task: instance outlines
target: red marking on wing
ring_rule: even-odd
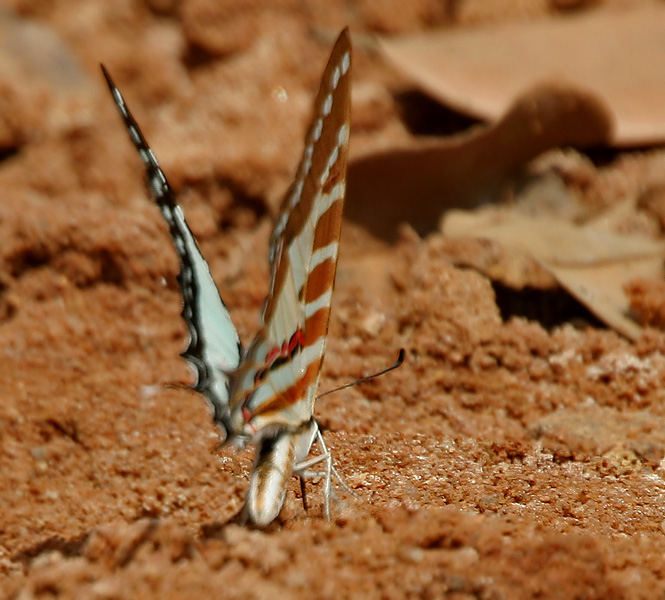
[[[254,410],[252,417],[259,415],[265,416],[272,413],[276,413],[289,407],[305,397],[309,384],[317,377],[321,367],[322,358],[320,358],[309,365],[302,377],[297,380],[293,385],[268,400]]]
[[[302,330],[298,329],[294,334],[289,342],[288,353],[291,354],[295,351],[296,348],[302,346],[304,343],[304,336]]]

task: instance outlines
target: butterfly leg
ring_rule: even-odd
[[[329,461],[330,474],[334,477],[345,491],[354,497],[359,498],[352,488],[347,484],[332,463],[332,454],[328,450],[323,438],[322,434],[319,429],[317,433],[317,441],[321,450],[321,454],[314,457],[308,460],[297,463],[294,468],[294,472],[306,478],[321,477],[326,476],[326,471],[309,471],[308,468],[323,461]]]
[[[308,504],[307,500],[305,480],[303,477],[299,477],[300,488],[301,492],[301,497],[303,506],[303,510],[304,510],[306,514],[308,511]]]
[[[307,478],[322,477],[324,481],[324,514],[327,519],[330,519],[330,498],[335,498],[334,491],[332,485],[332,476],[336,479],[346,492],[358,499],[357,494],[353,491],[343,479],[333,464],[332,458],[332,454],[326,446],[322,433],[318,424],[315,420],[312,420],[313,425],[307,453],[316,439],[321,454],[306,460],[301,460],[297,461],[293,469],[294,473],[300,477],[301,481]],[[311,470],[312,467],[321,463],[325,463],[325,467],[323,471]],[[303,456],[300,453],[296,456]],[[304,482],[301,487],[304,489]]]
[[[332,494],[332,473],[334,469],[332,462],[332,454],[327,448],[320,429],[317,422],[317,439],[321,452],[321,456],[324,457],[326,467],[324,481],[324,514],[326,519],[330,520],[330,498]]]
[[[304,479],[316,477],[320,476],[324,478],[325,516],[329,519],[329,500],[331,487],[330,482],[332,461],[331,456],[324,443],[321,449],[321,454],[310,459],[306,459],[315,440],[322,442],[322,438],[319,426],[315,419],[312,419],[303,425],[301,430],[297,435],[295,463],[293,469],[293,473],[299,476],[301,480],[301,488],[303,491],[303,505],[306,506],[306,496],[304,492]],[[312,471],[311,467],[322,462],[326,462],[326,469],[323,471]]]

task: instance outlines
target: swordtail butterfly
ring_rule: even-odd
[[[324,512],[328,517],[332,474],[337,474],[312,411],[326,345],[345,194],[350,117],[350,83],[351,49],[349,32],[346,28],[336,40],[316,97],[312,121],[306,133],[304,150],[294,179],[283,200],[269,242],[270,284],[262,315],[262,326],[251,343],[244,351],[231,318],[170,185],[117,87],[102,66],[108,86],[133,143],[144,165],[150,191],[168,225],[180,262],[179,283],[183,301],[182,316],[189,330],[189,342],[182,355],[197,373],[194,389],[206,397],[213,410],[215,420],[226,433],[226,441],[241,446],[249,440],[256,444],[256,454],[242,517],[260,528],[269,525],[278,515],[284,503],[287,482],[292,473],[304,477],[312,474],[311,467],[324,462]],[[307,460],[314,440],[319,442],[321,454]]]

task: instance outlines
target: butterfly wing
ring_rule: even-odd
[[[106,69],[102,66],[103,73],[131,140],[145,166],[148,186],[168,225],[180,262],[179,282],[183,300],[182,316],[189,330],[189,343],[182,355],[196,369],[197,377],[195,389],[206,396],[213,408],[215,420],[224,426],[228,433],[229,409],[229,394],[228,385],[229,373],[238,368],[241,354],[239,338],[226,307],[221,298],[208,266],[200,251],[193,235],[188,226],[181,208],[176,202],[172,189],[117,87],[113,83]]]
[[[243,363],[232,381],[230,401],[233,431],[253,434],[270,425],[295,429],[311,419],[317,383],[325,349],[338,251],[345,191],[349,133],[351,48],[348,30],[344,30],[336,42],[325,70],[314,105],[314,117],[306,135],[304,152],[294,181],[285,197],[270,240],[271,278],[270,289],[264,310],[264,326],[247,350]]]

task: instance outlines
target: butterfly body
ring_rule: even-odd
[[[269,254],[271,265],[270,286],[263,313],[263,326],[244,352],[209,270],[164,175],[119,92],[104,69],[113,97],[146,169],[148,185],[168,224],[182,266],[178,277],[183,297],[183,317],[189,329],[190,341],[183,355],[198,373],[195,389],[206,396],[214,410],[214,417],[226,433],[226,441],[242,446],[248,439],[256,442],[257,450],[244,510],[245,517],[258,526],[266,526],[278,515],[283,503],[287,481],[293,472],[305,477],[310,466],[325,460],[327,468],[325,490],[327,511],[331,473],[334,469],[313,414],[319,376],[325,350],[339,244],[345,189],[349,131],[351,50],[348,30],[343,31],[335,44],[314,103],[314,117],[306,135],[304,152],[295,178],[284,199],[270,239]],[[312,443],[318,439],[322,454],[307,462]]]
[[[312,419],[295,431],[288,429],[277,430],[257,440],[257,450],[245,502],[244,516],[257,526],[264,527],[271,523],[278,515],[283,505],[287,481],[297,467],[304,462],[309,453],[318,431],[318,424]]]

